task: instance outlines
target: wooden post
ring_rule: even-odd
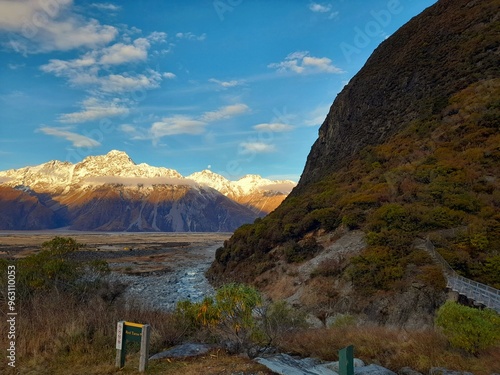
[[[354,375],[354,354],[353,356],[354,351],[354,347],[351,345],[345,348],[344,348],[339,351],[339,375]]]
[[[116,352],[115,366],[122,369],[125,365],[126,353],[126,345],[127,341],[136,342],[141,342],[139,365],[139,372],[145,372],[147,367],[149,355],[150,325],[146,324],[142,324],[123,321],[117,322]]]
[[[126,348],[124,334],[124,321],[119,321],[117,324],[117,328],[116,347],[117,351],[116,353],[115,366],[119,368],[123,368],[125,364]]]
[[[145,372],[145,371],[147,367],[149,355],[149,348],[150,330],[150,326],[151,325],[145,324],[142,329],[141,343],[140,354],[139,368],[139,372]]]

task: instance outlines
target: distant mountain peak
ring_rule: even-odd
[[[124,164],[124,165],[129,164],[135,165],[134,161],[130,158],[128,154],[122,151],[116,150],[110,150],[107,154],[103,155],[91,156],[86,157],[81,163],[107,163]]]
[[[263,177],[259,175],[253,174],[247,174],[240,178],[238,181],[247,180],[259,180],[263,179]]]
[[[196,185],[210,187],[201,191],[210,192],[217,191],[229,199],[249,207],[255,212],[267,213],[274,209],[284,198],[290,189],[282,189],[279,185],[283,182],[265,179],[258,175],[247,175],[237,181],[231,181],[208,168],[185,177],[173,169],[151,166],[145,163],[136,164],[125,151],[113,150],[104,155],[88,156],[82,161],[75,164],[54,160],[37,166],[27,167],[16,170],[0,171],[0,181],[3,185],[12,187],[21,186],[23,190],[29,189],[37,193],[44,193],[55,194],[59,196],[70,196],[79,192],[89,192],[100,187],[109,188],[112,184],[116,187],[126,186],[129,192],[137,190],[134,194],[145,186],[153,190],[155,185],[159,190],[174,186],[193,186],[193,180]],[[273,199],[269,199],[269,191],[274,192]]]

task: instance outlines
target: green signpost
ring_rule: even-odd
[[[354,373],[354,347],[351,345],[345,348],[344,348],[339,351],[339,375],[353,375]]]
[[[147,324],[141,324],[123,321],[117,323],[116,349],[117,350],[115,366],[121,368],[125,366],[126,348],[126,342],[140,342],[141,344],[140,351],[139,372],[143,372],[146,370],[149,353],[150,326]]]

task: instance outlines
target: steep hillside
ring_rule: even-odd
[[[369,320],[404,325],[411,320],[415,325],[432,322],[432,313],[443,299],[444,280],[439,269],[425,252],[411,245],[417,236],[441,229],[467,227],[458,237],[437,242],[441,252],[460,274],[500,287],[500,134],[500,28],[499,1],[442,0],[413,19],[378,47],[362,69],[336,98],[313,146],[299,184],[273,213],[251,225],[243,225],[220,250],[208,274],[215,283],[231,280],[252,282],[276,297],[284,297],[323,314],[326,305],[331,310],[364,314]],[[361,228],[356,244],[364,238],[365,243],[362,247],[345,242],[347,231]],[[349,251],[334,248],[339,237]]]
[[[319,131],[319,136],[310,153],[297,191],[336,170],[357,155],[365,146],[380,144],[416,120],[425,119],[440,113],[447,106],[451,95],[480,80],[498,77],[498,44],[499,1],[441,0],[405,25],[376,49],[363,68],[349,83],[338,96]]]

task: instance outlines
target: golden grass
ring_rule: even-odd
[[[427,373],[431,367],[444,367],[452,370],[472,372],[476,375],[487,375],[500,371],[500,346],[481,353],[478,357],[470,356],[449,347],[447,340],[444,336],[433,330],[413,331],[392,329],[376,326],[349,326],[337,328],[308,330],[289,335],[282,344],[283,349],[304,356],[310,356],[328,360],[338,360],[338,350],[349,345],[354,345],[356,357],[361,359],[366,363],[376,363],[397,372],[403,367],[407,366],[422,373]]]
[[[110,304],[98,297],[83,303],[68,295],[53,293],[44,297],[38,296],[28,303],[19,305],[17,349],[17,368],[11,372],[3,365],[2,374],[45,375],[65,375],[136,374],[138,366],[138,348],[129,347],[126,367],[121,370],[114,368],[116,321],[123,320],[152,324],[151,354],[157,353],[185,339],[183,328],[169,313],[136,307],[126,308],[117,302]],[[466,355],[449,347],[446,337],[433,330],[417,331],[406,331],[374,326],[356,326],[352,325],[325,329],[309,329],[287,335],[281,342],[281,350],[305,357],[310,356],[326,360],[337,360],[338,350],[348,345],[355,345],[355,356],[368,363],[376,363],[397,372],[401,368],[407,366],[426,374],[431,367],[445,367],[452,370],[469,371],[477,375],[489,375],[500,371],[500,347],[492,348],[476,357]],[[271,374],[265,368],[246,358],[231,355],[216,350],[207,355],[191,359],[152,361],[147,372],[151,374],[229,374],[236,373]],[[6,348],[7,324],[0,326],[0,345]]]

